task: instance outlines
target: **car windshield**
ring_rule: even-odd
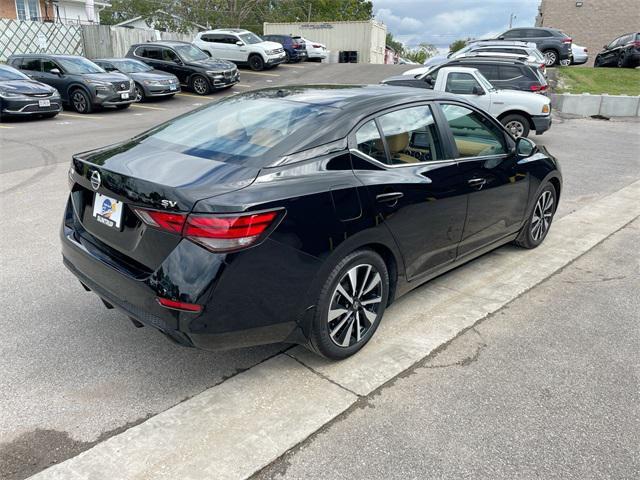
[[[17,70],[11,67],[7,66],[0,66],[0,81],[19,80],[27,80],[30,78]]]
[[[496,90],[494,86],[486,79],[482,73],[478,72],[477,78],[480,83],[484,89],[488,91],[492,91]]]
[[[249,44],[255,44],[263,42],[263,40],[252,32],[249,32],[245,33],[239,34],[239,37],[244,43]]]
[[[105,73],[104,69],[87,59],[82,57],[68,57],[64,58],[56,58],[56,60],[62,67],[66,73],[73,74]]]
[[[182,45],[174,47],[182,59],[188,62],[205,60],[209,58],[203,51],[196,47],[192,45]]]
[[[153,70],[153,68],[140,61],[131,59],[133,60],[116,60],[110,62],[120,71],[124,73],[130,73],[147,72]]]
[[[535,60],[541,62],[541,63],[545,63],[545,61],[544,57],[540,51],[536,49],[532,49],[530,52],[531,56],[535,58]]]
[[[283,142],[294,132],[304,127],[317,125],[321,118],[336,111],[335,108],[277,98],[245,96],[231,97],[173,120],[147,133],[143,142],[147,142],[159,148],[197,157],[233,163],[250,164],[254,158],[264,156]],[[258,158],[255,162],[263,160]]]

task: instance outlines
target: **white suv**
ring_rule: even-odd
[[[236,29],[218,29],[199,32],[192,43],[213,57],[227,60],[240,65],[249,65],[251,69],[257,71],[278,65],[286,60],[286,55],[281,44],[274,42],[264,41],[258,36],[248,30]]]

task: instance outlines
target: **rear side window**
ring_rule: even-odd
[[[523,76],[521,71],[518,67],[505,65],[499,67],[501,80],[513,80]]]
[[[511,30],[504,33],[503,37],[506,38],[519,38],[524,36],[523,34],[523,30],[515,29],[517,30]]]
[[[356,136],[357,149],[369,156],[383,163],[388,163],[383,142],[375,121],[371,120],[364,125],[357,131]]]
[[[135,51],[136,55],[146,58],[161,60],[161,52],[159,48],[155,47],[140,47]]]
[[[23,58],[22,63],[20,67],[22,70],[37,71],[41,71],[41,63],[40,59],[27,58]]]
[[[479,113],[468,108],[457,105],[450,104],[446,104],[441,107],[452,133],[458,152],[458,156],[462,158],[483,156],[505,154],[506,150],[504,143],[504,136],[501,130],[489,120]]]

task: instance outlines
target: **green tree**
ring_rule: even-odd
[[[392,48],[398,55],[403,56],[405,49],[404,50],[404,45],[393,37],[392,33],[387,33],[386,36],[386,46]]]
[[[459,39],[454,41],[450,44],[449,49],[450,53],[453,53],[465,47],[471,40],[470,38],[465,39]]]
[[[438,49],[435,45],[426,43],[421,43],[415,48],[404,51],[403,57],[409,60],[413,61],[417,63],[422,64],[428,59],[434,56],[438,53]]]

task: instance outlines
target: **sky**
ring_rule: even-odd
[[[508,29],[510,12],[516,16],[512,26],[534,26],[539,0],[372,0],[375,18],[385,24],[394,37],[410,47],[415,46],[422,42],[433,44],[442,51],[448,50],[448,45],[454,40],[468,37],[477,38],[490,38]]]

